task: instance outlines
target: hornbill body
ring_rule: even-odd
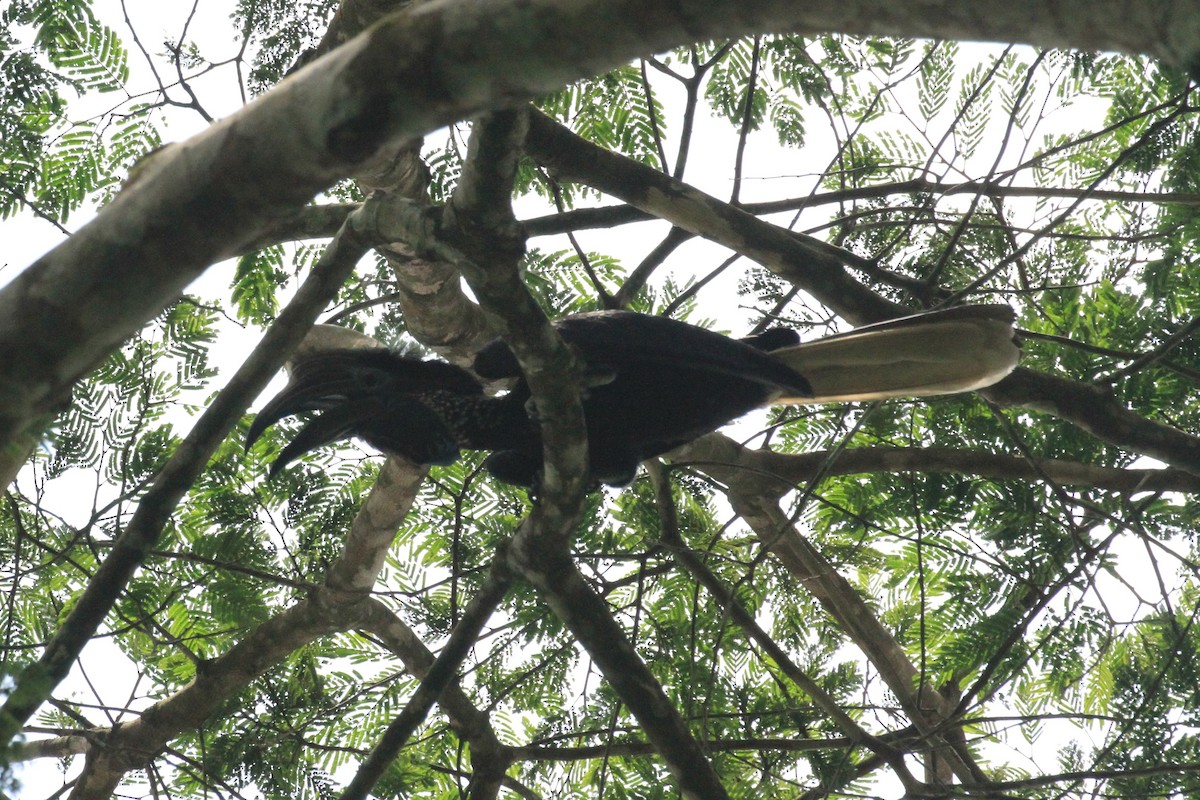
[[[800,345],[796,332],[777,328],[740,341],[670,319],[616,310],[576,315],[554,322],[558,334],[576,351],[584,366],[583,402],[589,447],[589,470],[593,480],[617,486],[631,481],[639,463],[712,431],[755,408],[775,403],[820,402],[950,393],[975,389],[999,380],[1015,366],[1019,353],[1012,332],[1013,312],[1005,306],[970,306],[888,322]],[[320,412],[282,451],[271,468],[272,475],[301,453],[331,441],[356,436],[381,451],[400,454],[420,464],[453,464],[463,448],[493,451],[485,466],[498,480],[524,486],[537,485],[542,465],[542,444],[529,393],[514,354],[498,339],[478,351],[471,372],[445,362],[420,360],[381,349],[337,350],[316,353],[295,363],[288,387],[265,406],[249,428],[247,448],[274,422],[300,412]],[[506,394],[489,397],[475,375],[488,380],[516,379]]]

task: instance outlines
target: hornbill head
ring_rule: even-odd
[[[419,464],[453,464],[459,457],[459,439],[437,411],[445,394],[482,398],[482,386],[467,371],[445,362],[420,360],[383,349],[323,351],[300,361],[293,368],[288,385],[260,411],[249,428],[246,441],[247,450],[273,423],[292,415],[315,411],[315,415],[270,465],[271,477],[300,455],[327,443],[358,436],[376,449],[404,456]]]

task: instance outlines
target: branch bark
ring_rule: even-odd
[[[97,735],[104,745],[90,754],[72,796],[76,798],[109,797],[126,771],[142,767],[173,738],[185,730],[200,725],[221,703],[244,689],[246,685],[279,663],[293,650],[331,632],[351,629],[361,622],[364,627],[379,626],[378,601],[368,600],[366,592],[372,587],[398,527],[407,514],[426,471],[396,459],[389,459],[354,521],[346,547],[328,572],[325,588],[246,635],[238,645],[206,665],[187,687],[151,707],[134,721]]]
[[[739,208],[755,216],[798,210],[865,199],[874,199],[914,193],[927,193],[945,197],[962,194],[979,194],[998,197],[1009,197],[1087,199],[1131,204],[1142,203],[1200,206],[1200,194],[1185,192],[1144,192],[1053,187],[1015,186],[994,181],[965,181],[954,183],[921,179],[912,179],[887,183],[822,192],[779,200],[734,204]],[[582,208],[523,220],[529,236],[544,236],[590,229],[607,228],[655,219],[653,215],[633,205],[624,204],[589,208]]]
[[[530,155],[559,176],[579,181],[618,198],[681,229],[714,241],[759,263],[784,279],[795,282],[849,321],[860,324],[904,315],[912,310],[878,296],[854,279],[844,267],[846,256],[839,249],[811,237],[799,235],[757,219],[753,215],[627,157],[594,145],[540,112],[531,112],[530,132],[525,143]]]
[[[232,696],[280,662],[296,649],[322,636],[352,628],[358,612],[354,605],[346,606],[340,603],[337,594],[324,591],[298,603],[252,631],[225,654],[207,663],[186,687],[147,709],[135,720],[115,727],[103,738],[104,745],[89,750],[84,769],[71,794],[72,800],[104,800],[110,797],[126,772],[142,767],[160,751],[166,742],[184,730],[198,726]]]

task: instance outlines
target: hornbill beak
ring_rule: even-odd
[[[245,445],[247,452],[269,427],[283,419],[304,412],[322,412],[301,429],[299,433],[283,450],[270,467],[268,476],[272,477],[292,460],[306,452],[352,435],[364,409],[360,405],[348,402],[353,394],[362,394],[361,388],[354,390],[352,373],[334,358],[319,357],[300,365],[283,391],[266,404],[256,416],[248,430]]]
[[[269,427],[287,417],[306,412],[318,412],[283,449],[269,469],[270,478],[300,455],[329,443],[357,436],[379,450],[405,456],[420,464],[450,464],[457,460],[459,453],[457,442],[440,418],[417,397],[400,390],[380,366],[363,364],[362,351],[339,351],[313,357],[297,364],[287,387],[258,413],[248,430],[245,447],[247,451]]]
[[[288,443],[269,467],[268,477],[272,478],[291,461],[309,451],[330,443],[351,437],[355,433],[359,420],[359,410],[348,405],[343,404],[327,410],[317,416],[304,426],[292,441]],[[247,438],[247,449],[267,425],[264,425],[257,433],[252,429]]]
[[[304,375],[294,375],[284,390],[270,401],[257,414],[248,431],[245,446],[247,450],[273,424],[285,418],[302,412],[326,410],[339,406],[344,407],[350,395],[349,375],[342,371],[322,371],[318,373],[306,370]],[[333,440],[329,439],[313,445],[318,446]]]

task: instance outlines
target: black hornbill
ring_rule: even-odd
[[[631,481],[639,463],[712,431],[756,407],[770,404],[823,402],[953,393],[988,386],[1011,372],[1020,354],[1012,331],[1013,312],[1005,305],[963,307],[890,321],[800,345],[795,331],[776,328],[740,341],[671,319],[620,311],[579,314],[554,322],[559,335],[583,360],[586,386],[583,393],[591,479],[614,486]],[[319,412],[282,451],[270,469],[272,476],[296,456],[327,443],[356,436],[381,451],[403,455],[419,464],[453,464],[462,448],[493,451],[485,466],[498,480],[527,487],[537,485],[543,461],[539,428],[516,358],[498,339],[477,352],[472,372],[442,361],[417,359],[382,349],[331,350],[310,355],[294,365],[288,386],[262,409],[248,430],[247,448],[277,420],[302,412]],[[489,380],[518,379],[508,393],[489,397],[477,376]]]

